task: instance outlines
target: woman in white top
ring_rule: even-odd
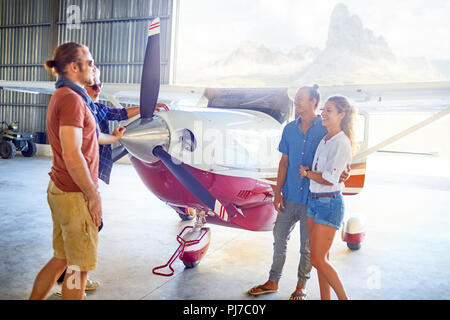
[[[344,183],[339,183],[339,176],[347,166],[351,164],[352,158],[353,136],[353,125],[355,110],[345,97],[339,96],[333,96],[328,99],[324,106],[322,114],[322,124],[327,127],[328,133],[320,142],[314,157],[312,168],[300,166],[301,177],[310,179],[310,195],[307,212],[310,241],[310,256],[311,264],[317,269],[320,289],[321,299],[330,300],[330,287],[332,287],[339,299],[348,299],[338,274],[329,260],[329,253],[336,231],[340,228],[344,214],[344,204],[341,192],[344,187]]]

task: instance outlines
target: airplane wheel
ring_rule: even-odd
[[[183,260],[183,263],[187,269],[193,268],[197,266],[200,262],[201,261],[191,262],[184,262]]]
[[[351,243],[347,242],[347,244],[348,248],[354,251],[359,250],[361,247],[361,243]]]

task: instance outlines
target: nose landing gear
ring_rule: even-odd
[[[167,263],[162,266],[156,267],[152,270],[153,274],[168,277],[172,276],[174,272],[172,265],[179,256],[186,268],[192,268],[198,265],[200,261],[205,255],[209,247],[211,236],[211,232],[209,228],[203,226],[206,221],[205,214],[198,214],[195,226],[186,226],[177,236],[177,241],[179,242],[179,246]],[[170,272],[166,272],[158,271],[169,267]]]

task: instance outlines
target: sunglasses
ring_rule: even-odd
[[[95,84],[91,86],[90,87],[94,90],[101,89],[103,85],[102,83],[98,83],[100,84]]]
[[[87,62],[88,67],[92,68],[93,66],[94,68],[94,60],[86,59],[84,60],[80,60],[76,61],[76,62],[81,69],[82,67],[80,66],[86,62]]]

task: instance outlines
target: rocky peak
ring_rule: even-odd
[[[350,51],[366,57],[373,57],[375,53],[377,57],[383,56],[383,58],[395,59],[393,54],[387,44],[384,38],[380,36],[376,37],[371,30],[364,28],[363,24],[359,16],[350,14],[347,8],[344,4],[340,3],[335,6],[331,15],[327,43],[327,48],[340,49],[345,49],[345,51]]]

